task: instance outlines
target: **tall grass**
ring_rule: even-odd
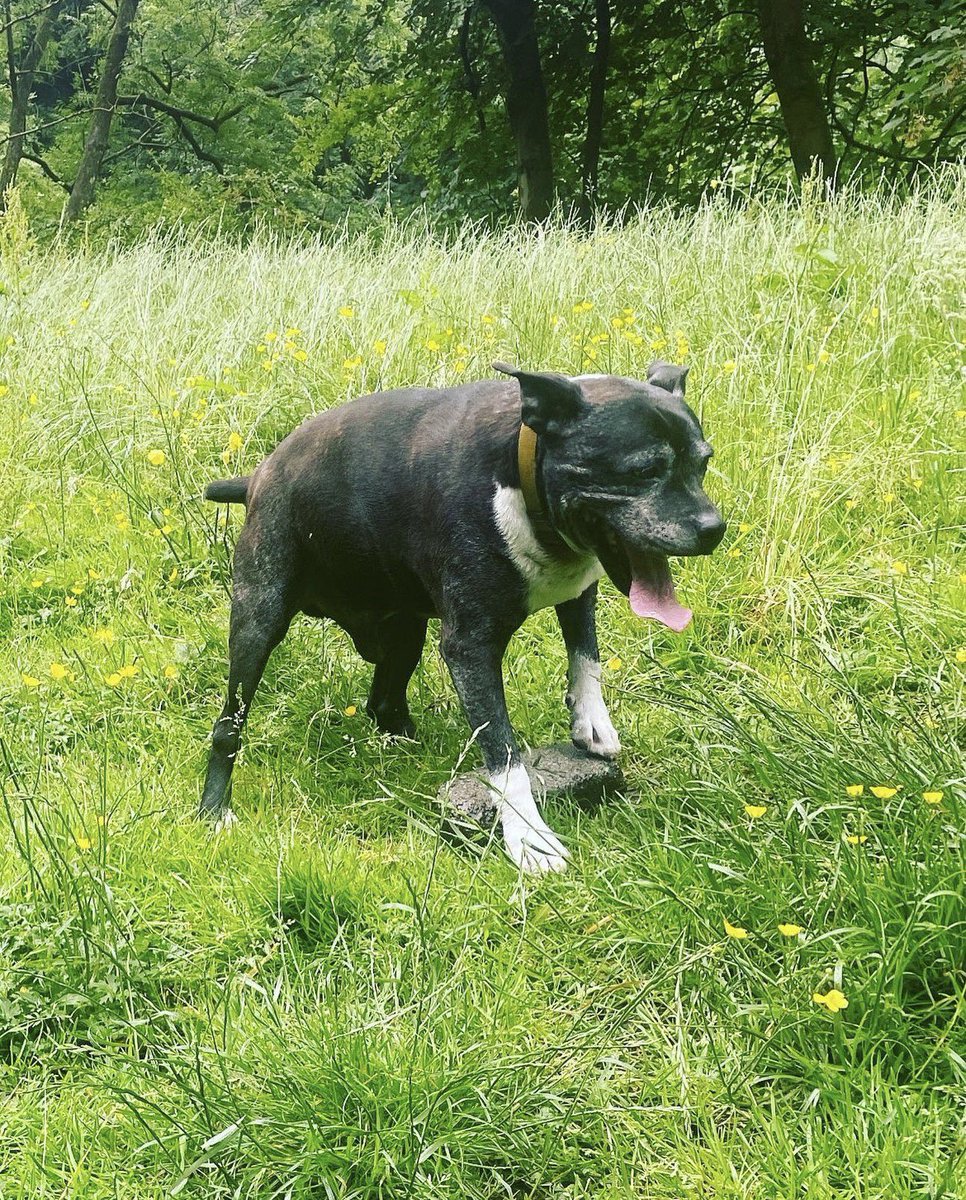
[[[0,665],[0,1194],[4,1197],[655,1197],[956,1197],[962,1194],[964,1045],[963,766],[966,565],[962,559],[966,214],[962,176],[913,196],[707,204],[687,217],[658,209],[619,228],[442,236],[414,225],[329,245],[148,240],[132,249],[86,252],[34,247],[14,207],[0,231],[0,625],[9,648]],[[625,743],[626,796],[593,814],[559,803],[548,816],[573,850],[573,869],[515,895],[515,877],[496,847],[479,853],[453,842],[433,798],[469,739],[436,649],[428,649],[412,690],[421,743],[388,743],[361,716],[369,674],[339,630],[303,620],[275,654],[255,705],[234,791],[241,826],[216,838],[193,820],[208,733],[224,684],[231,545],[240,520],[199,500],[209,478],[247,471],[301,418],[370,389],[486,377],[496,357],[538,368],[640,374],[655,355],[690,362],[689,396],[717,450],[709,488],[730,519],[730,536],[712,559],[680,563],[677,583],[696,619],[682,637],[637,621],[609,588],[599,611],[607,695]],[[566,736],[563,647],[548,613],[521,630],[506,660],[512,717],[531,744]],[[836,1014],[814,999],[836,989],[849,1003]]]

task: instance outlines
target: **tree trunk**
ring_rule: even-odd
[[[24,52],[19,66],[15,65],[9,26],[9,9],[7,13],[8,27],[8,41],[11,102],[9,133],[0,174],[0,211],[6,207],[6,193],[15,182],[23,154],[28,108],[35,74],[53,31],[61,0],[57,0],[42,15]]]
[[[599,160],[602,140],[606,76],[609,62],[611,35],[611,19],[610,0],[595,0],[596,30],[597,34],[589,85],[586,133],[582,153],[582,179],[580,209],[581,219],[589,222],[598,203],[599,174]]]
[[[482,0],[495,22],[509,78],[506,102],[508,117],[517,152],[520,212],[525,220],[544,220],[551,211],[554,187],[547,100],[534,21],[535,0]]]
[[[106,50],[94,108],[84,148],[75,179],[65,210],[64,219],[67,224],[75,221],[93,200],[95,183],[108,143],[111,126],[116,106],[118,81],[126,53],[132,24],[138,7],[139,0],[118,0],[115,21]]]
[[[757,0],[764,52],[773,84],[777,93],[795,169],[800,182],[817,172],[830,181],[835,177],[836,161],[830,128],[814,65],[811,49],[804,27],[803,0]]]

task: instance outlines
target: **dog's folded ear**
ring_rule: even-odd
[[[580,416],[587,404],[579,384],[572,379],[556,373],[529,373],[502,362],[493,362],[493,369],[518,379],[522,402],[521,416],[522,422],[539,434],[573,420]]]
[[[656,360],[648,367],[646,381],[674,395],[684,397],[686,379],[690,368],[678,366],[662,360]]]

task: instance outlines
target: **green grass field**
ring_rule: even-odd
[[[34,248],[15,208],[0,229],[0,621],[6,648],[0,667],[0,1197],[547,1198],[953,1198],[964,1195],[964,768],[957,745],[966,713],[966,563],[957,553],[965,504],[966,178],[951,176],[915,198],[845,198],[833,204],[717,200],[686,217],[658,210],[619,229],[449,237],[412,227],[330,246],[150,241],[116,253]],[[637,620],[608,584],[599,611],[606,695],[623,739],[627,795],[594,814],[555,804],[548,815],[572,851],[572,869],[514,894],[517,878],[499,848],[459,847],[433,798],[467,747],[468,733],[434,643],[413,683],[419,744],[384,741],[362,714],[370,674],[337,628],[300,620],[268,666],[234,782],[238,826],[216,836],[194,820],[210,729],[224,690],[231,548],[241,518],[199,500],[207,480],[248,470],[307,414],[379,387],[487,377],[495,357],[542,369],[641,374],[655,355],[692,363],[688,394],[717,450],[707,487],[731,523],[716,555],[678,564],[678,595],[696,614],[683,636]],[[528,744],[566,738],[564,649],[549,611],[520,631],[506,660],[511,714]]]

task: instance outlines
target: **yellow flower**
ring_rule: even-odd
[[[381,355],[385,354],[387,347],[387,342],[382,339],[377,339],[373,344],[373,349],[376,354],[381,356]]]
[[[357,713],[357,706],[353,705],[348,705],[344,710],[344,714],[349,717],[354,717]]]
[[[91,840],[84,836],[78,835],[75,839],[78,848],[83,851],[89,850],[92,846]]]
[[[829,1012],[836,1013],[847,1007],[849,1002],[841,991],[833,988],[824,995],[818,992],[813,993],[812,999],[815,1003],[823,1006],[827,1008]]]
[[[293,354],[294,359],[299,362],[306,362],[309,354],[303,349],[299,348],[294,351]]]
[[[167,679],[175,680],[178,676],[178,668],[172,664],[167,664],[163,669],[163,676]]]
[[[276,363],[274,358],[265,357],[261,360],[260,365],[263,370],[267,372],[274,370]]]
[[[25,686],[32,689],[35,689],[39,687],[41,681],[37,678],[26,673],[22,673],[22,681]]]
[[[355,316],[355,311],[353,307],[347,305],[339,308],[339,315],[345,319],[351,319]]]
[[[100,577],[100,573],[96,570],[92,568],[88,568],[87,574],[90,580],[98,580]]]
[[[779,923],[778,928],[779,932],[784,936],[789,938],[796,937],[804,931],[802,926],[792,923]]]
[[[921,399],[923,394],[921,390],[917,389],[912,389],[914,390],[910,391],[908,399],[913,402]]]
[[[70,608],[76,607],[78,602],[76,598],[72,596],[67,596],[64,601],[66,606]]]
[[[241,435],[234,431],[230,433],[228,441],[228,448],[230,452],[235,452],[242,448],[243,442]]]
[[[889,799],[897,793],[898,787],[882,786],[874,786],[869,789],[873,796],[881,800]]]
[[[724,919],[724,926],[727,936],[737,939],[743,939],[748,937],[747,931],[741,927],[733,925],[726,919]]]
[[[809,373],[815,372],[817,366],[813,363],[807,363],[805,369]]]
[[[361,356],[357,355],[350,358],[345,359],[343,363],[343,368],[346,370],[353,370],[362,365],[363,360]]]
[[[922,794],[923,799],[927,804],[934,805],[939,805],[943,798],[944,794],[942,790],[933,790],[929,791],[924,791]]]
[[[179,572],[177,567],[173,567],[168,576],[169,581],[173,582],[177,580],[179,576]]]
[[[845,500],[845,507],[847,510],[851,510],[855,508],[858,504],[858,500],[851,498]]]
[[[752,528],[751,524],[746,522],[742,522],[738,524],[738,529],[740,533],[745,534],[749,533]]]
[[[163,449],[152,449],[147,454],[147,461],[154,466],[162,466],[166,460],[166,455]]]
[[[759,818],[765,814],[767,810],[767,806],[763,805],[747,804],[743,806],[745,812],[752,820]]]
[[[620,670],[623,664],[621,658],[617,656],[613,656],[606,661],[606,668],[611,671],[615,671]]]
[[[742,556],[742,551],[737,547],[732,547],[726,552],[726,556],[730,558],[736,559]]]
[[[846,835],[845,839],[849,845],[855,846],[864,844],[867,840],[867,835],[856,835]]]
[[[287,328],[285,332],[285,337],[289,339],[297,338],[301,334],[301,330],[297,327],[292,326]]]
[[[722,370],[728,373],[733,373],[737,368],[737,364],[735,360],[729,359],[722,364]]]
[[[883,495],[883,501],[886,503],[891,503],[895,501],[896,496],[894,492],[889,492]]]
[[[70,677],[72,673],[67,667],[60,663],[56,662],[52,662],[49,669],[51,677],[57,680],[62,680]]]
[[[966,663],[966,648],[961,648],[956,651],[955,656],[955,661],[959,663]]]
[[[827,350],[823,349],[818,353],[818,362],[824,364],[830,361],[831,357],[830,353]]]
[[[861,796],[864,791],[864,785],[860,784],[855,784],[853,785],[847,785],[845,791],[848,796],[854,798]]]
[[[266,342],[271,342],[277,340],[278,336],[277,332],[274,330],[268,330],[264,336]]]
[[[138,674],[140,669],[137,664],[132,663],[122,666],[119,670],[119,675],[123,678],[132,678]]]
[[[105,680],[108,685],[112,687],[116,687],[122,682],[122,677],[117,671],[107,675]]]
[[[891,563],[890,571],[895,575],[902,576],[908,575],[908,565],[905,561],[897,560]]]
[[[115,634],[112,628],[103,628],[92,631],[92,639],[106,646],[113,645],[115,640]]]
[[[40,578],[33,578],[31,582],[30,586],[36,589],[42,587],[44,583],[44,580]]]
[[[914,478],[910,481],[911,485],[917,492],[921,490],[923,486],[923,480],[920,478]]]
[[[592,302],[584,300],[579,302],[573,306],[573,312],[576,314],[582,314],[593,310],[594,306]]]

